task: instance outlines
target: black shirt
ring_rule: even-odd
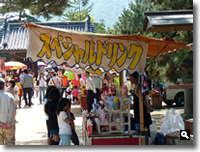
[[[46,105],[45,106],[45,112],[49,115],[49,119],[47,123],[47,126],[50,130],[59,129],[58,124],[56,112],[58,101],[52,100],[54,101],[48,101]]]

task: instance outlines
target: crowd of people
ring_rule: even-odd
[[[75,130],[74,122],[75,118],[71,110],[71,104],[80,104],[78,97],[84,84],[87,91],[87,98],[88,112],[92,111],[94,101],[100,102],[101,92],[108,92],[110,86],[109,80],[107,74],[104,75],[104,79],[102,79],[98,76],[91,77],[88,71],[85,72],[85,81],[80,74],[77,75],[79,80],[67,80],[66,75],[61,77],[53,70],[46,73],[39,71],[39,74],[37,78],[35,77],[30,69],[26,69],[21,72],[19,77],[5,81],[4,79],[0,78],[0,145],[15,145],[15,128],[17,109],[21,107],[23,99],[25,102],[25,107],[30,107],[34,105],[31,100],[34,95],[34,92],[39,92],[39,99],[38,103],[44,106],[44,112],[46,116],[46,122],[48,138],[47,139],[47,145],[69,145],[71,140],[75,145],[79,145],[79,140]],[[134,73],[130,75],[130,82],[136,85],[133,96],[134,102],[134,114],[135,118],[139,120],[139,109],[138,86],[138,73]],[[144,115],[145,119],[144,124],[149,130],[149,125],[152,123],[150,114],[153,110],[151,105],[149,104],[149,100],[148,96],[145,96],[144,101]],[[26,98],[28,93],[28,99]]]
[[[34,91],[39,97],[39,103],[44,105],[44,111],[46,115],[46,122],[48,135],[47,144],[50,145],[69,145],[71,139],[74,145],[79,145],[79,141],[75,129],[74,122],[75,118],[73,114],[70,109],[71,104],[80,104],[78,97],[80,94],[82,85],[86,85],[88,110],[90,111],[95,97],[99,101],[100,97],[100,93],[107,85],[103,80],[96,76],[91,78],[88,71],[85,72],[86,81],[82,78],[81,74],[78,74],[78,80],[73,81],[67,80],[66,76],[59,77],[57,73],[53,70],[46,72],[39,71],[37,78],[34,75],[31,69],[23,69],[19,77],[15,77],[9,80],[0,79],[0,103],[1,107],[0,118],[0,134],[5,137],[0,136],[0,145],[11,145],[15,144],[15,123],[19,121],[16,120],[17,109],[22,107],[22,102],[24,99],[24,107],[29,107],[33,106],[32,99],[34,95]],[[9,133],[9,138],[7,137]]]

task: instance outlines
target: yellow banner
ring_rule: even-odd
[[[125,69],[130,73],[137,71],[141,74],[144,68],[146,63],[147,49],[148,43],[143,41],[136,41],[122,40],[111,38],[106,38],[101,35],[90,33],[84,34],[77,32],[72,32],[68,30],[58,29],[43,28],[29,27],[29,41],[28,48],[27,57],[32,59],[33,63],[41,59],[46,63],[53,61],[55,61],[57,65],[61,65],[65,61],[70,68],[77,64],[82,68],[84,68],[89,65],[96,71],[101,66],[105,71],[109,71],[111,69],[115,69],[118,73]]]

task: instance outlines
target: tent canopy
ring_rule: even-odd
[[[46,63],[53,61],[55,61],[57,65],[61,65],[62,63],[67,62],[70,68],[77,64],[81,67],[79,68],[84,68],[87,66],[91,66],[95,70],[101,67],[106,71],[108,71],[113,68],[118,72],[120,72],[125,69],[130,73],[137,71],[140,73],[143,71],[139,69],[144,69],[146,61],[146,57],[152,58],[158,54],[168,53],[169,51],[173,51],[178,50],[181,48],[188,49],[187,44],[182,42],[177,42],[165,40],[159,40],[138,35],[120,35],[120,36],[104,34],[84,32],[63,29],[44,26],[37,25],[29,23],[26,23],[25,27],[29,29],[29,41],[28,48],[27,57],[32,59],[33,63],[41,59]]]
[[[17,69],[24,69],[28,67],[24,64],[20,62],[15,61],[11,61],[9,62],[5,62],[5,70],[10,69],[12,70]]]

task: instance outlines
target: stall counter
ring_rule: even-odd
[[[144,145],[145,143],[145,136],[138,135],[132,134],[115,133],[109,134],[97,134],[99,133],[95,130],[93,130],[93,134],[92,135],[88,135],[88,133],[86,129],[86,127],[83,122],[82,129],[82,133],[83,145]]]

